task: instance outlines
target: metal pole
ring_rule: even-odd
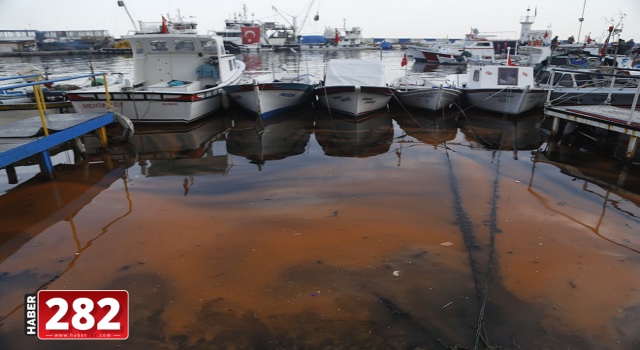
[[[127,14],[131,21],[135,31],[138,31],[137,26],[136,28],[135,22],[129,12],[126,6],[122,0],[118,0],[117,2],[119,7],[124,7],[125,10]]]

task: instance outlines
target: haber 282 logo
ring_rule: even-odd
[[[39,339],[56,340],[70,340],[74,339],[83,340],[97,339],[106,340],[120,340],[127,339],[129,335],[129,299],[128,292],[124,290],[44,290],[34,294],[25,294],[25,334],[31,336],[37,335]]]

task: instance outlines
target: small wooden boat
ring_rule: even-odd
[[[408,75],[395,79],[390,83],[390,87],[400,103],[406,106],[433,111],[437,111],[446,107],[459,100],[461,91],[448,85],[438,84],[429,81],[418,75]]]

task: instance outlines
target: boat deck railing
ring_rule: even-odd
[[[640,138],[640,111],[636,110],[640,93],[640,75],[624,74],[617,73],[616,71],[640,71],[639,69],[614,68],[612,73],[597,72],[597,74],[611,78],[609,87],[599,87],[596,89],[608,89],[608,96],[602,104],[596,105],[581,105],[553,106],[550,101],[551,94],[553,90],[553,87],[548,88],[546,101],[544,111],[546,117],[553,117],[553,123],[551,129],[551,133],[554,137],[558,134],[560,126],[560,120],[593,126],[602,129],[628,135],[629,138],[625,155],[625,160],[629,161],[634,158],[638,136]],[[637,87],[631,106],[614,106],[610,105],[612,93],[621,88],[615,86],[615,80],[620,78],[629,79],[635,79]],[[553,83],[555,72],[576,72],[576,70],[557,68],[552,68],[551,76],[549,81]]]
[[[636,110],[635,109],[640,91],[640,74],[630,74],[618,73],[621,72],[640,72],[640,69],[622,68],[612,67],[612,73],[608,73],[600,71],[584,71],[585,74],[595,74],[599,76],[612,78],[608,81],[605,81],[606,87],[593,86],[593,90],[591,92],[600,90],[608,92],[607,99],[603,101],[603,105],[609,105],[612,97],[612,93],[621,87],[616,85],[616,79],[624,79],[628,81],[631,79],[635,80],[635,84],[637,88],[633,104],[631,111]],[[554,83],[556,71],[557,72],[579,73],[581,69],[559,68],[554,67],[550,68],[551,74],[548,81],[547,95],[545,103],[545,109],[553,105],[553,100],[551,100],[551,95],[553,91],[558,85]],[[588,91],[589,87],[583,87],[585,90],[585,95]]]

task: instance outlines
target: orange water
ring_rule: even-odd
[[[229,124],[221,119],[187,132],[155,132],[111,149],[112,156],[91,155],[91,163],[74,165],[68,152],[57,158],[57,178],[51,182],[21,175],[21,183],[0,195],[0,349],[124,348],[131,349],[364,348],[368,349],[474,347],[477,327],[482,324],[489,344],[505,348],[544,349],[637,349],[640,345],[640,183],[637,168],[622,169],[615,159],[563,150],[564,162],[533,161],[529,154],[543,143],[537,136],[538,115],[515,123],[496,117],[471,116],[463,120],[418,119],[424,128],[417,131],[409,125],[412,118],[395,113],[378,115],[376,121],[354,125],[337,123],[335,130],[313,128],[314,112],[269,127],[260,135],[250,133],[253,126],[237,122],[234,130],[221,134]],[[45,342],[23,335],[23,296],[41,289],[127,289],[130,294],[130,339],[110,342]],[[243,149],[227,153],[226,141]]]

